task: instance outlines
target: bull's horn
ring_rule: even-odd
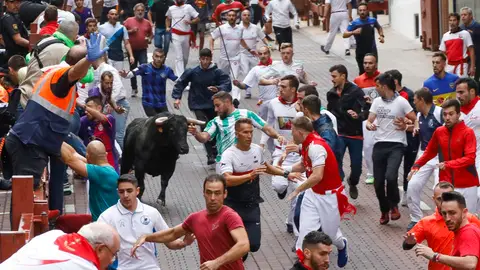
[[[188,124],[202,125],[205,125],[205,122],[204,121],[196,120],[198,119],[188,118],[187,116],[187,120]]]
[[[160,117],[155,120],[155,124],[159,126],[163,125],[164,122],[168,120],[168,117]]]

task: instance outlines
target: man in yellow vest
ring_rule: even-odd
[[[60,158],[61,145],[69,133],[69,126],[75,109],[77,94],[75,88],[77,81],[85,76],[92,62],[103,56],[109,47],[100,50],[100,38],[97,34],[93,34],[86,47],[75,45],[68,51],[65,62],[59,65],[45,68],[44,73],[36,83],[33,89],[32,97],[27,104],[24,111],[8,134],[5,146],[11,159],[13,175],[34,175],[34,188],[38,188],[41,175],[48,162],[48,158]],[[56,209],[63,212],[63,179],[50,179],[49,186],[49,206],[51,210]]]

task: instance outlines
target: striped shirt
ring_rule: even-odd
[[[231,146],[236,143],[235,130],[235,122],[242,118],[247,118],[252,120],[254,127],[261,129],[266,125],[266,122],[255,113],[246,109],[237,109],[234,111],[224,119],[222,119],[218,116],[213,119],[209,121],[204,131],[210,135],[210,140],[216,139],[217,153],[216,162],[220,162],[222,153]]]

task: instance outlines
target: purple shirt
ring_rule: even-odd
[[[85,21],[89,18],[93,18],[91,9],[84,7],[82,12],[78,11],[77,9],[73,10],[72,11],[73,14],[77,14],[80,18],[79,29],[79,35],[82,35],[86,33],[86,26]]]

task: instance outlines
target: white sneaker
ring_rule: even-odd
[[[406,191],[405,191],[402,196],[401,205],[402,206],[406,207],[408,206],[407,201],[407,195]]]

